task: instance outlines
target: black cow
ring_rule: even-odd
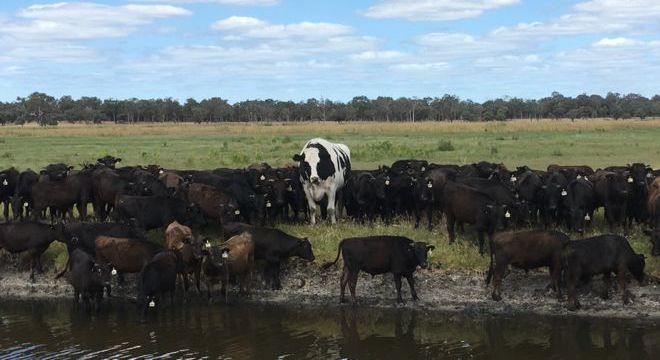
[[[56,181],[60,181],[64,179],[74,167],[61,163],[51,164],[47,165],[44,169],[39,172],[44,178],[45,180]]]
[[[344,192],[344,203],[348,215],[363,222],[366,219],[373,223],[376,207],[376,196],[375,183],[376,179],[372,173],[365,171],[353,171],[348,180]]]
[[[546,228],[553,222],[559,225],[564,214],[563,198],[568,195],[566,188],[568,182],[565,175],[559,172],[547,173],[544,183],[541,187],[542,194],[541,217]]]
[[[652,246],[651,255],[655,257],[660,255],[660,228],[658,227],[657,227],[653,229],[645,229],[644,232],[649,237],[652,244]]]
[[[564,197],[564,204],[567,214],[566,218],[568,227],[581,234],[590,226],[596,203],[596,196],[593,184],[588,180],[581,178],[570,182],[567,187],[567,196]]]
[[[165,227],[174,221],[193,227],[202,225],[203,218],[198,206],[186,202],[177,198],[157,196],[138,196],[122,195],[117,198],[115,209],[117,220],[122,220],[128,224],[134,218],[138,225],[146,230]]]
[[[616,273],[619,287],[623,294],[623,303],[628,305],[631,295],[626,289],[626,275],[629,271],[641,284],[644,277],[645,260],[643,255],[636,254],[631,247],[625,237],[617,235],[602,235],[581,240],[569,242],[562,251],[562,259],[568,290],[568,309],[572,311],[578,309],[580,305],[577,296],[576,288],[579,281],[587,281],[595,275],[603,274],[606,285],[603,297],[607,298],[610,285],[610,276],[612,272]]]
[[[84,170],[74,173],[69,174],[70,167],[64,167],[62,163],[56,165],[49,165],[46,169],[42,171],[43,178],[32,186],[32,196],[34,204],[32,219],[35,220],[46,208],[50,208],[51,218],[51,222],[54,222],[54,210],[61,211],[63,220],[66,216],[66,213],[70,212],[73,206],[76,206],[82,219],[86,219],[87,215],[87,204],[91,200],[92,192],[92,183],[91,176],[93,169]]]
[[[529,210],[527,203],[515,198],[513,191],[512,191],[498,179],[487,179],[471,177],[467,178],[459,178],[458,182],[475,188],[487,194],[501,206],[504,205],[503,211],[505,215],[504,226],[507,227],[510,221],[517,222],[521,224],[526,224],[529,220],[528,214]]]
[[[559,231],[529,230],[530,231],[502,232],[495,235],[491,244],[490,264],[486,281],[488,285],[493,278],[492,299],[499,302],[502,298],[500,289],[502,280],[509,265],[526,270],[547,266],[550,272],[553,290],[557,293],[558,298],[561,299],[560,283],[561,273],[561,255],[563,246],[571,240],[567,235]]]
[[[146,315],[148,308],[153,307],[160,303],[163,297],[169,294],[170,298],[170,305],[174,305],[174,298],[176,286],[176,280],[177,274],[183,271],[183,263],[181,255],[178,250],[171,250],[158,253],[147,263],[139,274],[137,292],[137,306],[139,314],[142,320]]]
[[[309,261],[314,261],[315,257],[312,251],[311,244],[307,238],[299,238],[288,234],[278,229],[263,227],[251,226],[247,224],[237,223],[231,223],[227,224],[223,224],[223,231],[225,240],[245,232],[250,233],[255,243],[255,260],[264,260],[266,263],[265,274],[265,278],[273,290],[281,289],[280,276],[281,266],[281,262],[288,258],[296,256]]]
[[[484,251],[484,232],[488,235],[490,239],[496,230],[502,230],[504,214],[501,207],[487,194],[469,186],[453,182],[449,182],[444,186],[443,198],[445,202],[445,211],[450,244],[455,241],[455,222],[473,224],[478,232],[480,254],[483,255]]]
[[[411,159],[407,160],[398,160],[394,162],[390,168],[390,171],[394,174],[400,175],[405,174],[415,178],[421,175],[428,169],[429,165],[426,160],[416,160]]]
[[[42,273],[41,255],[45,252],[52,242],[58,238],[56,229],[50,225],[34,222],[17,222],[13,223],[8,223],[0,224],[0,249],[4,249],[12,253],[17,253],[25,251],[29,251],[31,256],[31,268],[30,281],[35,282],[35,269]]]
[[[626,217],[627,204],[628,198],[628,191],[627,174],[610,171],[606,171],[598,170],[591,178],[594,184],[597,206],[603,206],[605,212],[604,216],[609,226],[610,232],[614,232],[614,225],[619,224],[623,227],[624,233],[628,232]]]
[[[427,268],[429,251],[434,249],[435,247],[424,242],[416,242],[406,237],[396,236],[373,236],[371,237],[360,237],[343,239],[339,244],[337,256],[334,261],[324,264],[322,268],[327,269],[338,261],[340,255],[342,255],[344,263],[340,289],[340,302],[345,303],[345,286],[349,285],[353,304],[357,303],[355,292],[359,272],[364,271],[372,275],[382,274],[391,272],[394,276],[398,302],[402,303],[401,288],[401,278],[405,277],[410,287],[412,299],[419,300],[414,285],[414,273],[417,267]]]
[[[631,227],[633,222],[634,221],[640,224],[644,223],[647,219],[648,215],[647,207],[645,206],[647,202],[648,192],[647,185],[653,178],[652,173],[652,169],[648,166],[642,163],[635,163],[628,166],[629,175],[627,179],[628,183],[632,186],[629,192],[629,198],[627,210],[628,226]]]
[[[16,186],[18,181],[19,173],[14,167],[8,169],[0,171],[0,203],[4,208],[3,213],[5,221],[9,221],[9,212],[11,200],[10,197],[14,195]],[[14,219],[16,216],[14,213]]]
[[[95,309],[98,311],[103,297],[103,289],[110,285],[111,269],[109,265],[96,263],[93,256],[81,249],[75,248],[69,255],[69,268],[71,275],[70,282],[74,289],[74,300],[78,303],[81,298],[87,310],[90,306],[90,301],[94,302]]]
[[[29,169],[28,170],[21,172],[18,177],[14,193],[10,200],[14,219],[19,220],[24,218],[29,218],[33,208],[32,191],[32,187],[39,179],[39,175],[35,172]]]
[[[543,197],[543,180],[541,176],[528,168],[523,171],[518,173],[511,177],[511,182],[514,186],[514,190],[518,200],[527,202],[529,209],[529,218],[531,222],[536,222],[542,205]]]
[[[115,169],[117,163],[121,162],[123,160],[120,158],[116,158],[112,156],[108,155],[105,156],[97,159],[97,164],[99,164],[106,167],[111,169]]]

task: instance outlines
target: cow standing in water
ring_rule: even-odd
[[[337,197],[337,192],[342,189],[350,173],[351,168],[350,157],[350,151],[346,145],[342,144],[335,144],[320,138],[316,138],[307,142],[300,154],[294,155],[293,160],[299,162],[300,174],[300,179],[307,199],[310,212],[310,221],[312,225],[316,223],[316,214],[317,203],[321,202],[326,195],[327,197],[327,212],[330,217],[332,225],[336,223],[336,218],[335,209]]]

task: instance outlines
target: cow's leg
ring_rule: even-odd
[[[580,277],[579,272],[575,269],[571,269],[569,264],[567,280],[568,303],[567,307],[569,311],[574,311],[580,308],[580,304],[577,298],[577,284]]]
[[[399,274],[394,274],[394,280],[397,293],[397,301],[398,303],[402,303],[403,301],[401,294],[401,287],[402,283],[401,278],[402,276]]]
[[[450,244],[454,242],[455,240],[455,219],[452,213],[447,213],[446,218],[447,225],[447,230],[449,238],[449,242]]]
[[[482,257],[484,254],[484,231],[482,230],[478,230],[479,251],[479,252]],[[489,237],[491,236],[489,233]]]
[[[353,305],[357,305],[356,292],[356,288],[358,277],[358,271],[354,271],[356,272],[350,272],[349,277],[349,289],[351,293],[351,296]]]
[[[336,224],[336,191],[332,190],[328,193],[328,196],[327,211],[331,221],[331,224]]]
[[[503,277],[505,272],[508,265],[503,259],[495,259],[495,267],[493,271],[493,287],[491,296],[494,301],[502,301],[501,290],[501,286]]]
[[[317,206],[315,202],[311,197],[311,193],[307,198],[310,218],[310,223],[313,225],[317,224],[316,223],[316,210]]]
[[[340,303],[344,303],[345,301],[345,290],[347,283],[348,285],[349,277],[349,273],[348,269],[345,265],[343,268],[340,284]]]
[[[430,231],[432,230],[433,224],[433,206],[431,203],[428,207],[427,211],[428,229]]]
[[[406,279],[409,285],[413,301],[414,300],[419,300],[418,296],[415,289],[415,283],[413,274],[411,274],[406,276]]]
[[[561,277],[561,271],[562,273],[561,264],[561,256],[557,256],[552,262],[552,266],[551,264],[550,268],[553,290],[556,292],[557,298],[560,302],[562,300],[561,283],[560,285]]]
[[[603,287],[601,295],[601,299],[605,300],[609,299],[609,291],[611,287],[611,274],[612,273],[608,272],[605,274],[603,274]]]
[[[626,285],[626,279],[627,269],[625,265],[620,264],[618,268],[617,274],[617,278],[620,290],[622,291],[622,299],[624,304],[627,305],[629,304],[632,296],[632,294],[627,290]]]

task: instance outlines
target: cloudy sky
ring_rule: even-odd
[[[356,95],[379,96],[437,96],[448,93],[479,101],[506,95],[537,99],[557,90],[566,95],[585,93],[634,92],[649,96],[660,92],[660,0],[460,0],[153,0],[66,2],[1,0],[0,5],[0,100],[8,101],[38,90],[53,95],[115,97],[173,97],[179,99],[220,96],[233,102],[249,98],[300,99],[319,97],[345,101]]]

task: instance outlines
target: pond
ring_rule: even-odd
[[[640,359],[656,358],[660,352],[660,323],[647,320],[612,320],[571,317],[465,315],[421,311],[406,309],[384,309],[341,307],[305,307],[274,305],[188,304],[160,310],[145,322],[139,322],[133,305],[127,302],[113,301],[96,314],[89,314],[68,300],[48,301],[5,301],[0,301],[0,358],[39,357],[71,358],[124,357],[271,359],[332,359],[339,358],[362,359],[465,359],[469,358],[536,359]]]

